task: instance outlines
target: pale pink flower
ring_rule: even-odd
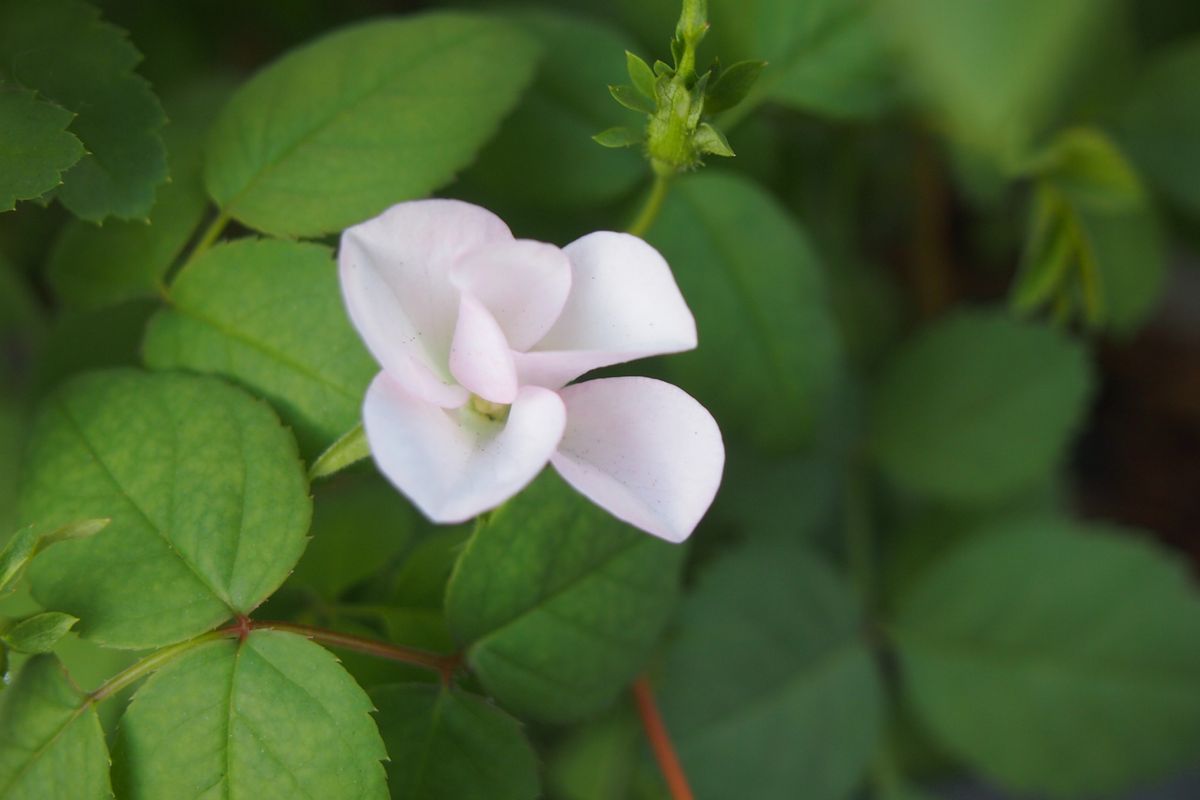
[[[695,322],[663,257],[635,235],[593,232],[564,247],[514,238],[504,222],[487,210],[463,202],[437,199],[402,203],[343,233],[338,259],[342,290],[350,318],[382,369],[367,391],[362,416],[370,449],[381,472],[434,522],[461,522],[498,505],[527,485],[548,462],[576,489],[620,519],[670,541],[686,540],[712,502],[723,470],[724,449],[717,423],[699,403],[674,385],[643,377],[604,378],[570,384],[589,370],[654,355],[683,351],[696,347]]]

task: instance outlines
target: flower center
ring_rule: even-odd
[[[506,420],[510,409],[510,405],[497,403],[485,399],[475,394],[471,394],[468,404],[472,410],[491,420],[499,422]]]

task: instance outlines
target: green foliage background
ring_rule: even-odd
[[[626,228],[648,194],[652,174],[638,149],[602,149],[591,135],[645,119],[613,102],[606,85],[625,83],[626,51],[665,62],[679,7],[673,0],[451,3],[0,0],[0,547],[0,798],[366,797],[602,800],[668,798],[627,690],[640,674],[652,683],[697,798],[917,798],[964,774],[1014,793],[1067,798],[1121,796],[1200,764],[1200,599],[1194,579],[1200,437],[1195,308],[1200,214],[1200,12],[1183,0],[753,0],[710,0],[701,62],[768,61],[745,101],[710,116],[738,155],[675,177],[645,237],[665,255],[699,324],[697,351],[620,369],[671,379],[712,409],[730,454],[715,507],[686,547],[667,545],[608,517],[547,472],[504,507],[468,526],[433,527],[366,462],[314,480],[307,473],[317,456],[354,427],[374,365],[342,311],[333,259],[339,231],[400,201],[437,194],[487,204],[520,235],[563,244],[590,230]],[[1126,451],[1097,449],[1123,364],[1150,355],[1131,393],[1168,396],[1182,455],[1177,463],[1118,463]],[[453,659],[453,674],[306,641],[300,625]],[[1097,503],[1087,481],[1099,470],[1162,489],[1143,507]],[[1183,350],[1179,381],[1155,356],[1154,341]],[[225,627],[245,614],[265,625],[252,631]],[[1178,527],[1164,511],[1192,509]]]

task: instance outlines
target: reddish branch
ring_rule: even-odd
[[[461,664],[460,654],[442,655],[320,628],[287,622],[253,620],[242,617],[234,624],[222,629],[221,633],[243,639],[252,630],[274,630],[288,632],[303,636],[321,644],[336,648],[354,651],[383,659],[415,665],[437,672],[445,684],[449,683]]]
[[[641,676],[634,682],[632,689],[645,732],[673,800],[693,800],[693,795],[684,772],[673,747],[667,729],[656,705],[649,682],[645,676]]]

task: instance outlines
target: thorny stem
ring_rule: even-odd
[[[648,678],[642,675],[633,683],[632,689],[643,726],[661,772],[667,784],[672,800],[693,800],[693,795],[684,772],[676,754],[665,725],[656,705]]]
[[[669,177],[665,175],[656,173],[654,182],[646,199],[637,216],[627,229],[627,232],[635,236],[644,237],[653,224],[661,210],[669,188]]]
[[[169,646],[149,655],[115,675],[86,697],[84,705],[100,703],[198,646],[221,639],[234,638],[242,641],[254,630],[273,630],[287,632],[303,636],[321,644],[362,653],[388,660],[411,664],[438,672],[444,684],[448,684],[462,663],[461,654],[441,655],[324,629],[286,622],[253,620],[240,616],[235,623],[180,643]]]

